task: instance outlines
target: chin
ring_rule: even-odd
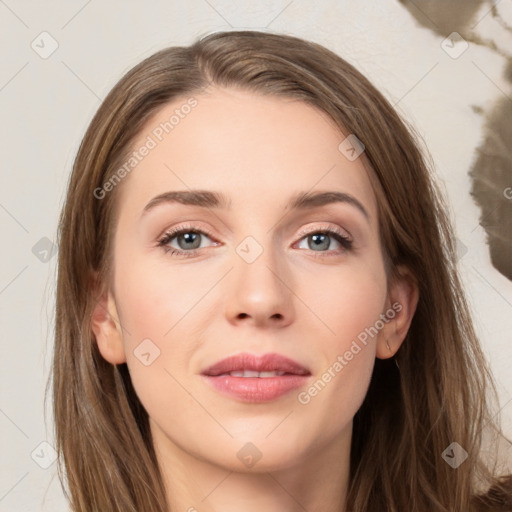
[[[262,473],[283,470],[300,464],[310,450],[314,451],[314,446],[304,446],[304,436],[298,432],[296,438],[293,434],[277,435],[272,440],[272,433],[268,436],[260,431],[246,431],[224,443],[215,441],[217,448],[214,452],[207,450],[203,457],[211,463],[223,467],[227,470],[244,473]]]

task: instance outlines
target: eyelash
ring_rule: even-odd
[[[199,229],[189,225],[178,228],[172,228],[163,235],[158,241],[158,246],[162,248],[166,254],[177,256],[192,257],[201,249],[196,249],[185,251],[170,247],[166,245],[179,235],[192,232],[201,234],[215,240],[212,234],[204,229]],[[322,228],[314,230],[299,232],[299,241],[308,236],[315,234],[325,234],[330,236],[340,243],[343,249],[335,251],[330,250],[326,251],[311,251],[318,254],[314,256],[325,257],[338,256],[340,252],[351,251],[353,242],[350,238],[339,230],[330,227],[328,228]]]

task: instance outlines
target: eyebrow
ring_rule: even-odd
[[[160,204],[176,203],[207,208],[224,209],[229,210],[232,204],[231,200],[224,194],[220,192],[201,190],[190,190],[186,191],[169,191],[156,196],[149,201],[144,208],[141,217]],[[343,203],[351,205],[357,209],[369,220],[369,215],[367,211],[360,201],[353,196],[347,193],[336,191],[326,191],[322,192],[300,192],[294,195],[290,200],[287,207],[293,210],[303,210],[320,207],[331,204],[338,203]]]

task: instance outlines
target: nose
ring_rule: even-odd
[[[282,258],[278,258],[269,248],[265,247],[262,253],[252,262],[246,261],[235,252],[234,257],[234,267],[230,274],[226,299],[226,316],[229,322],[233,324],[247,323],[259,327],[276,327],[281,328],[293,322],[295,313],[293,299],[293,278],[287,270],[286,263]]]

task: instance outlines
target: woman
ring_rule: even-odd
[[[244,31],[212,34],[189,47],[168,48],[153,55],[129,71],[110,92],[91,123],[77,155],[61,219],[54,374],[54,408],[57,444],[74,511],[280,510],[369,511],[418,511],[511,510],[511,478],[498,479],[495,468],[481,457],[482,436],[493,426],[487,400],[494,388],[473,328],[454,263],[453,235],[442,200],[411,131],[384,98],[356,69],[324,47],[289,36]]]

